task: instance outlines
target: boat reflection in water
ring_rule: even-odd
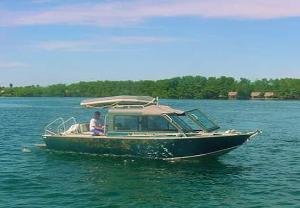
[[[183,111],[159,104],[157,99],[146,96],[117,96],[83,100],[81,106],[92,108],[108,108],[105,118],[105,130],[103,135],[97,136],[93,136],[87,123],[77,123],[75,118],[71,118],[67,120],[59,118],[47,125],[43,137],[48,149],[86,153],[101,154],[147,158],[170,160],[193,158],[212,155],[220,155],[230,151],[240,146],[252,137],[259,133],[259,131],[247,132],[239,132],[234,130],[218,131],[220,127],[210,119],[199,109],[195,109],[187,111]]]

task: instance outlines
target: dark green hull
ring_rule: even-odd
[[[220,136],[222,135],[206,137],[189,137],[179,138],[173,137],[160,138],[138,137],[125,137],[121,138],[103,137],[82,137],[74,136],[76,137],[66,136],[43,136],[43,137],[48,149],[86,153],[115,155],[124,156],[132,156],[145,158],[162,159],[170,159],[191,158],[214,154],[218,155],[229,151],[243,144],[252,134],[242,134],[240,135]]]

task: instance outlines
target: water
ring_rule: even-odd
[[[80,98],[0,98],[0,207],[100,207],[251,207],[300,207],[300,101],[220,101],[162,100],[163,103],[186,109],[200,107],[218,120],[220,124],[226,128],[232,128],[244,130],[262,129],[263,133],[255,139],[230,153],[217,159],[207,159],[190,162],[168,162],[78,154],[52,152],[35,146],[42,143],[41,135],[44,127],[48,122],[59,116],[66,118],[73,115],[81,121],[87,121],[93,110],[86,110],[79,107]]]

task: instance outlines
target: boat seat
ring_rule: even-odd
[[[83,124],[80,124],[79,128],[79,132],[82,133],[90,132],[89,129],[89,124],[87,123]]]
[[[80,133],[80,124],[74,124],[70,126],[69,129],[68,129],[62,133],[63,135],[74,134]]]

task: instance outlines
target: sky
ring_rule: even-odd
[[[244,77],[252,80],[264,78],[300,78],[300,0],[63,0],[0,0],[0,86],[6,86],[12,82],[15,86],[32,85],[47,85],[57,83],[69,83],[81,81],[104,80],[155,80],[187,75],[216,76],[231,76],[237,78]]]

